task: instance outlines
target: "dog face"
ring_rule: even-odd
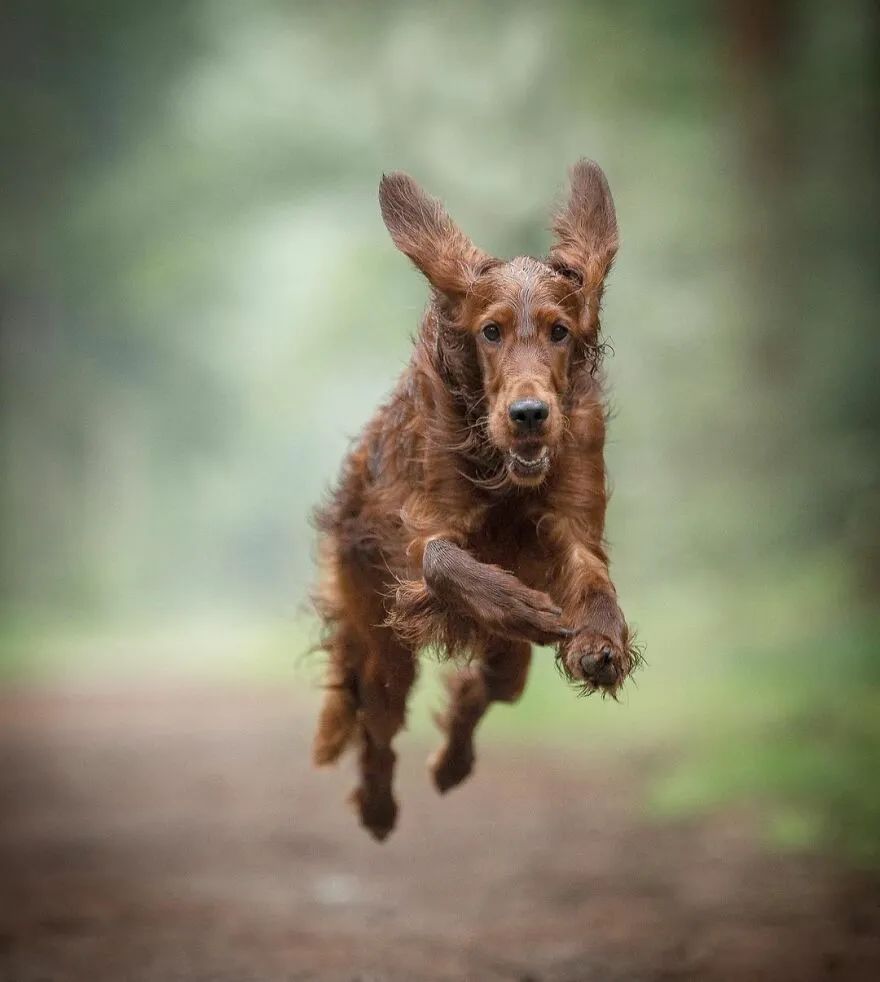
[[[604,281],[618,247],[617,226],[612,198],[604,174],[594,162],[582,161],[573,168],[569,200],[553,221],[556,240],[546,261],[523,257],[508,261],[496,260],[477,248],[452,221],[441,204],[426,194],[409,176],[397,173],[382,178],[380,200],[384,220],[395,243],[429,279],[444,314],[444,326],[467,336],[481,375],[489,439],[503,456],[511,482],[526,487],[540,485],[548,474],[565,432],[565,402],[576,368],[591,364],[590,353],[597,347],[598,313]]]
[[[564,432],[564,401],[570,382],[571,368],[583,343],[583,298],[570,279],[539,260],[520,258],[483,270],[462,303],[461,321],[473,338],[483,384],[489,439],[503,455],[511,481],[526,486],[539,484],[545,479]]]

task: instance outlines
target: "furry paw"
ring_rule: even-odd
[[[455,747],[447,744],[442,747],[429,758],[428,767],[437,790],[442,794],[461,783],[469,776],[473,768],[474,760],[474,755],[472,747]]]
[[[580,632],[564,647],[562,658],[565,671],[572,680],[582,684],[585,692],[601,691],[614,695],[635,666],[636,657],[633,649],[625,644],[617,644],[604,634],[587,629]]]
[[[390,791],[369,791],[362,787],[357,787],[350,796],[350,802],[357,812],[361,823],[377,841],[382,842],[388,836],[395,826],[398,811],[398,807]]]

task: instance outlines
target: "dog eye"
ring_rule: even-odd
[[[562,323],[557,323],[551,328],[550,337],[554,343],[559,343],[563,341],[568,337],[569,333],[568,329]]]
[[[501,331],[497,324],[489,323],[482,328],[482,334],[486,340],[492,343],[498,343],[501,339]]]

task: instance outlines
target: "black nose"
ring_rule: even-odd
[[[543,401],[533,398],[517,400],[509,406],[509,416],[521,432],[537,432],[549,414],[549,406]]]

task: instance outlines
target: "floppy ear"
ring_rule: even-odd
[[[477,248],[471,241],[453,222],[440,202],[429,195],[406,173],[396,172],[389,175],[383,175],[379,188],[379,198],[383,220],[397,248],[410,258],[438,291],[451,296],[465,294],[483,265],[491,258]]]
[[[615,209],[607,179],[598,164],[588,159],[581,159],[571,170],[571,188],[567,205],[556,215],[552,226],[556,241],[550,253],[550,263],[561,271],[580,281],[587,290],[601,292],[603,282],[610,269],[618,248],[619,240]]]

